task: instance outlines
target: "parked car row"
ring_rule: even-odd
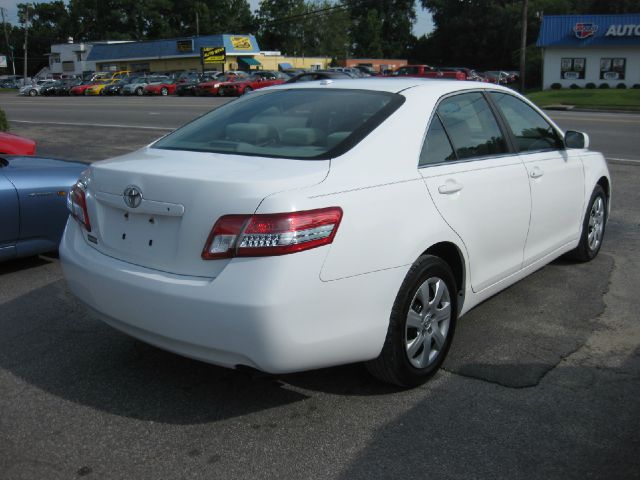
[[[158,95],[239,96],[264,87],[280,84],[327,79],[339,79],[360,78],[370,76],[395,77],[413,77],[477,81],[501,84],[510,84],[518,79],[517,72],[497,71],[480,72],[464,67],[435,67],[428,65],[405,65],[388,74],[378,75],[366,67],[334,67],[323,70],[308,71],[301,69],[292,69],[284,72],[268,70],[213,72],[202,73],[194,71],[146,74],[140,74],[123,71],[110,74],[94,74],[88,79],[41,80],[24,86],[18,90],[21,95],[36,96],[63,95],[86,96],[113,95]]]
[[[500,71],[496,70],[483,72],[465,67],[447,67],[449,66],[436,67],[429,65],[407,65],[399,68],[386,76],[414,77],[435,78],[448,78],[458,80],[476,81],[488,83],[507,85],[516,82],[519,78],[519,73],[514,71]]]

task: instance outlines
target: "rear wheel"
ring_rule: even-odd
[[[243,95],[248,93],[252,91],[253,89],[251,87],[247,86],[243,91]]]
[[[163,96],[167,96],[168,94],[168,89],[165,87],[163,87],[162,89],[161,87],[160,94]]]
[[[143,94],[144,93],[142,88],[137,88],[135,92],[137,96],[142,96]]]
[[[32,88],[29,92],[29,96],[37,96],[37,90],[33,89]]]
[[[374,360],[367,362],[366,366],[371,374],[383,381],[405,387],[414,387],[427,381],[439,368],[446,356],[454,334],[457,317],[457,305],[456,286],[453,274],[446,262],[435,256],[423,255],[413,265],[407,274],[394,303],[386,339],[381,354]]]
[[[583,222],[580,240],[577,248],[569,253],[569,256],[576,260],[584,262],[589,261],[596,257],[601,247],[604,236],[607,217],[607,198],[605,192],[601,185],[596,185],[593,192],[588,205]]]

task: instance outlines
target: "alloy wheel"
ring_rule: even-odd
[[[599,195],[594,201],[591,207],[588,224],[588,233],[587,238],[589,249],[592,251],[596,251],[600,245],[603,235],[604,230],[605,208],[603,198]]]
[[[434,362],[445,346],[451,320],[451,301],[449,289],[443,279],[436,277],[431,277],[421,284],[414,295],[410,305],[405,324],[405,350],[410,363],[416,368],[425,368]]]

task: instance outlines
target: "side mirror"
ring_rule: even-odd
[[[587,134],[582,132],[572,131],[566,131],[564,140],[566,148],[581,149],[587,149],[589,146],[589,138]]]

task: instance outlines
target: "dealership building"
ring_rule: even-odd
[[[604,83],[616,88],[621,82],[629,88],[640,83],[640,14],[628,14],[626,15],[578,15],[544,16],[537,44],[543,50],[543,88],[547,89],[556,83],[567,89],[573,84],[583,87],[589,82],[599,86]]]
[[[264,69],[275,70],[279,68],[326,68],[331,59],[324,57],[289,57],[281,55],[280,52],[261,52],[255,36],[243,34],[220,34],[203,36],[112,44],[94,44],[86,60],[95,63],[97,71],[115,71],[128,70],[134,72],[150,72],[192,70],[203,69],[202,54],[205,59],[204,69],[218,71]]]

